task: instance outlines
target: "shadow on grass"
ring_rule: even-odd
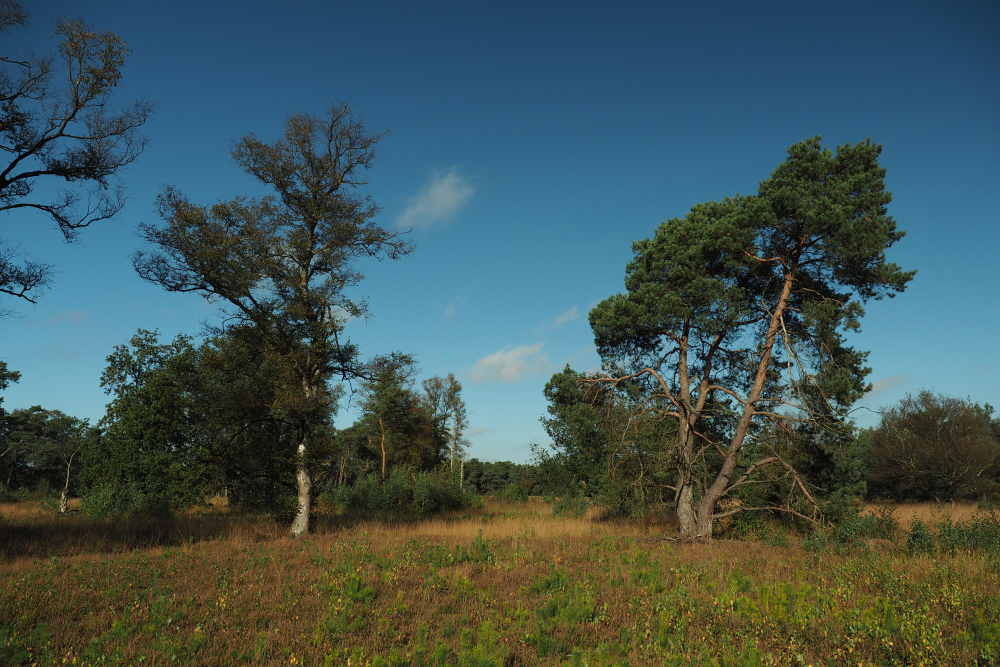
[[[221,540],[237,545],[288,539],[290,526],[271,517],[236,512],[196,513],[168,518],[142,518],[98,519],[76,514],[65,516],[51,512],[0,518],[0,562],[24,558],[62,557],[83,554],[121,553],[154,548],[177,547]],[[429,516],[360,514],[318,516],[313,519],[311,535],[325,535],[352,529],[360,525],[380,524],[385,527],[407,526],[428,521],[463,522],[475,517],[486,521],[494,517],[490,512],[458,511]]]
[[[96,519],[80,516],[33,517],[29,519],[0,519],[0,562],[24,558],[40,558],[86,554],[120,553],[153,548],[177,547],[218,540],[247,544],[289,538],[289,526],[269,517],[233,514],[207,514],[170,518],[144,518]],[[362,520],[354,517],[336,517],[317,520],[314,533],[322,534],[348,529]]]

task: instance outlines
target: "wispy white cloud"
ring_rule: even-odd
[[[401,227],[420,227],[427,228],[452,218],[474,193],[476,189],[467,178],[459,173],[457,168],[453,167],[445,173],[435,171],[419,193],[399,217],[396,224]]]
[[[869,402],[873,399],[877,399],[908,383],[912,379],[907,375],[903,374],[880,379],[872,383],[872,389],[864,397],[865,402]]]
[[[458,308],[465,304],[467,300],[461,296],[456,296],[449,300],[448,304],[444,311],[447,319],[451,320],[456,313]]]
[[[44,319],[34,319],[29,322],[29,326],[59,327],[67,324],[72,325],[79,324],[89,319],[89,313],[84,310],[76,310],[74,311],[58,311],[53,313],[48,317]]]
[[[543,343],[538,344],[521,346],[511,349],[505,349],[486,356],[476,362],[472,367],[469,374],[472,381],[477,384],[485,384],[495,382],[513,383],[520,380],[527,376],[542,372],[550,366],[546,354],[542,351]]]
[[[331,315],[339,322],[343,325],[355,320],[360,319],[351,314],[345,309],[339,306],[333,306],[331,309]]]
[[[574,306],[560,314],[552,321],[543,325],[535,330],[538,332],[557,328],[569,322],[577,320],[580,318],[581,314],[578,306]]]

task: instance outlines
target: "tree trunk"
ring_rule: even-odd
[[[678,495],[677,512],[679,524],[679,534],[682,539],[690,539],[696,537],[697,521],[696,514],[694,510],[693,495],[693,487],[689,478],[680,482],[680,490]]]
[[[308,444],[308,436],[306,431],[302,437],[298,450],[297,476],[298,488],[298,512],[291,526],[291,536],[295,538],[308,534],[311,504],[311,480],[307,465],[306,456]]]
[[[698,540],[711,540],[713,527],[714,510],[717,502],[726,493],[737,463],[737,457],[755,414],[756,405],[764,386],[776,337],[782,321],[783,313],[788,303],[795,274],[786,271],[784,286],[778,302],[772,314],[753,385],[748,396],[740,419],[719,473],[711,486],[707,488],[699,505],[697,520],[698,524],[697,535]]]
[[[383,421],[381,416],[379,422],[381,430],[381,442],[382,464],[382,479],[384,480],[386,476],[386,461],[385,438],[385,431]]]
[[[61,514],[66,514],[68,507],[68,496],[72,461],[77,452],[73,452],[69,458],[67,465],[67,473],[64,488],[61,493],[59,509]]]
[[[696,536],[697,516],[694,507],[694,481],[692,472],[694,455],[693,436],[693,426],[686,420],[681,419],[679,423],[678,435],[680,460],[678,466],[677,514],[679,523],[679,536],[683,539],[691,539]]]

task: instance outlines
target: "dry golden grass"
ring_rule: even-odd
[[[16,503],[0,503],[0,518],[9,519],[18,519],[37,518],[58,515],[57,507],[58,502],[53,499],[46,502],[28,501]],[[68,509],[72,511],[78,511],[82,504],[82,500],[78,498],[69,498],[68,503]]]
[[[893,508],[893,514],[902,527],[907,528],[913,519],[918,519],[926,524],[936,524],[949,519],[954,523],[968,522],[979,516],[993,516],[1000,517],[1000,510],[985,510],[979,509],[976,502],[970,501],[959,501],[947,503],[921,502],[917,503],[868,503],[863,514],[870,514],[876,512],[881,507],[889,506]]]
[[[220,512],[181,517],[169,522],[99,522],[80,517],[46,517],[0,522],[0,664],[83,664],[298,665],[370,665],[397,652],[397,665],[433,664],[430,653],[438,649],[446,665],[664,664],[665,657],[677,657],[671,664],[780,664],[838,664],[971,664],[992,632],[1000,633],[995,621],[976,636],[978,619],[997,603],[998,571],[979,553],[909,558],[898,550],[873,548],[857,555],[812,554],[797,548],[727,540],[691,545],[662,540],[670,518],[643,522],[610,520],[593,507],[584,518],[560,519],[540,500],[519,505],[489,504],[482,510],[420,520],[327,518],[307,538],[293,541],[275,521]],[[474,633],[488,623],[497,640],[488,653],[503,662],[472,662],[473,653],[486,645]],[[907,623],[865,628],[862,623],[881,622],[890,606]],[[350,593],[352,580],[369,593]],[[353,608],[343,601],[359,594]]]

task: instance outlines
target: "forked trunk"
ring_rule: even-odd
[[[295,538],[308,534],[311,505],[311,480],[306,459],[308,436],[304,434],[298,449],[297,478],[298,490],[298,510],[291,527],[291,536]]]
[[[697,510],[697,540],[711,540],[715,507],[717,503],[727,491],[736,466],[738,453],[742,447],[755,414],[756,406],[764,386],[771,357],[778,330],[782,323],[782,317],[789,300],[794,279],[794,274],[786,273],[783,289],[776,306],[771,315],[771,319],[761,352],[760,359],[753,384],[743,408],[743,412],[738,423],[721,468],[712,485],[706,489]]]

